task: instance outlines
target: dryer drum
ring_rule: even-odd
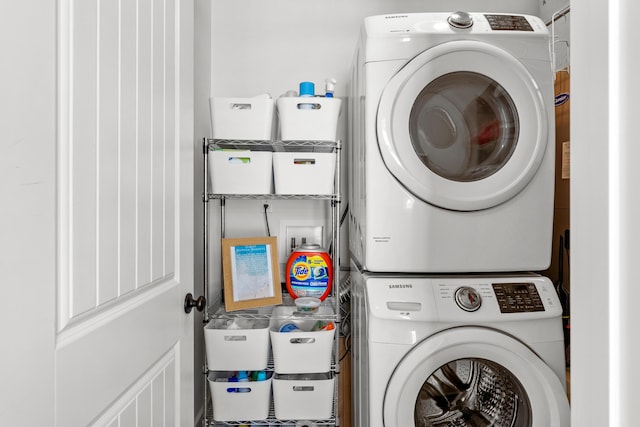
[[[528,427],[532,425],[531,407],[525,391],[521,384],[513,374],[502,366],[488,360],[487,359],[459,359],[442,366],[427,378],[422,387],[416,400],[414,417],[416,427]]]
[[[510,159],[518,142],[520,125],[517,109],[513,100],[509,94],[499,83],[484,75],[475,72],[459,71],[446,74],[435,79],[424,88],[415,99],[409,118],[409,133],[413,147],[421,161],[431,170],[445,179],[462,182],[478,181],[487,178],[503,167]]]

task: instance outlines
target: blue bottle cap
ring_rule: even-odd
[[[290,332],[299,330],[299,328],[293,323],[285,323],[280,327],[279,332]]]
[[[249,381],[249,379],[246,371],[239,371],[237,376],[237,380],[238,382],[242,382]]]
[[[302,97],[307,96],[311,96],[311,97],[315,96],[315,86],[313,82],[301,82],[299,86],[299,96]]]

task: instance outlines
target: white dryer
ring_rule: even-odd
[[[365,19],[354,61],[350,102],[350,249],[353,257],[363,269],[374,272],[481,272],[536,271],[546,269],[550,264],[554,185],[554,145],[553,78],[550,56],[548,31],[543,22],[532,16],[457,12],[376,16]]]
[[[565,388],[565,365],[560,303],[550,280],[537,275],[501,276],[497,277],[475,276],[460,277],[452,276],[371,275],[354,270],[352,279],[353,353],[353,425],[357,427],[455,427],[459,426],[534,427],[570,427],[570,410]]]

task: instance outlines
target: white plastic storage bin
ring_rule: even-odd
[[[263,420],[268,417],[270,405],[272,378],[272,373],[268,372],[266,380],[260,381],[238,382],[233,382],[228,380],[234,375],[234,372],[210,372],[208,378],[212,398],[213,414],[214,421],[240,421]]]
[[[270,348],[269,335],[269,319],[239,319],[213,319],[204,327],[207,361],[209,370],[217,371],[258,370],[263,370],[267,368]]]
[[[250,98],[210,98],[211,121],[213,138],[218,139],[249,140],[272,140],[272,134],[274,102],[268,94]]]
[[[320,195],[334,194],[334,178],[336,154],[332,153],[297,152],[275,152],[273,155],[273,161],[275,188],[275,193],[288,195],[295,194]]]
[[[318,312],[313,315],[305,314],[298,314],[295,307],[287,306],[281,306],[274,309],[270,325],[270,334],[275,372],[285,374],[308,373],[319,373],[331,371],[331,359],[333,347],[335,330],[335,323],[332,329],[324,330],[312,330],[317,323],[321,322],[326,325],[331,321],[317,315],[325,315],[333,313],[330,307],[320,306]],[[287,332],[283,331],[289,327],[297,329]]]
[[[292,140],[335,141],[337,136],[337,127],[341,104],[341,100],[336,98],[312,97],[280,97],[277,101],[277,109],[279,118],[280,132],[280,138],[285,141]]]
[[[208,154],[212,191],[216,194],[272,194],[272,152],[268,151],[224,150],[216,150]]]
[[[273,394],[275,415],[277,419],[290,420],[320,420],[332,418],[335,377],[330,373],[323,374],[297,375],[289,375],[275,374],[273,381]]]

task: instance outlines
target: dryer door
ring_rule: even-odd
[[[570,415],[568,400],[561,382],[548,366],[526,346],[511,337],[491,329],[472,327],[462,327],[447,330],[431,337],[416,346],[402,360],[392,375],[385,393],[384,404],[384,425],[388,427],[453,427],[457,426],[500,427],[568,427]]]
[[[393,77],[383,91],[377,114],[377,128],[379,147],[387,168],[412,194],[428,203],[447,209],[469,211],[490,208],[510,199],[526,186],[535,174],[543,158],[549,136],[548,114],[539,85],[522,63],[506,52],[494,46],[474,41],[456,41],[435,46],[414,58]]]

